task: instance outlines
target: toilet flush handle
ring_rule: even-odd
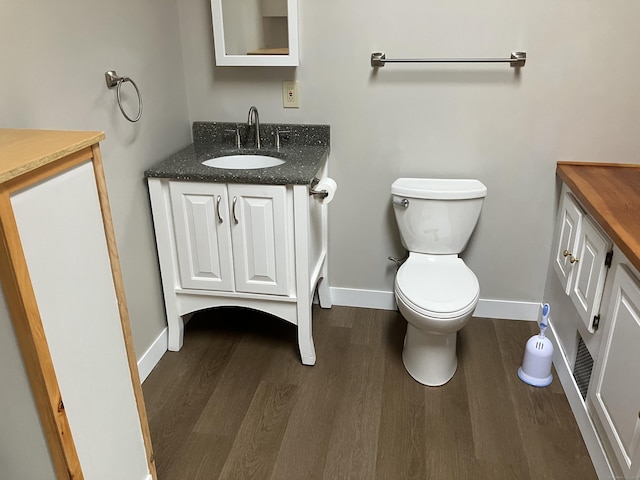
[[[393,205],[399,206],[404,208],[408,208],[409,206],[409,200],[405,198],[400,201],[393,201]]]
[[[408,252],[403,258],[398,258],[390,256],[387,259],[395,263],[396,267],[396,268],[400,268],[401,265],[407,260],[409,255],[408,256]]]

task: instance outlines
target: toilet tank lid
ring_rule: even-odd
[[[487,188],[483,183],[475,179],[440,179],[418,178],[400,178],[393,182],[391,189],[391,194],[412,198],[437,199],[468,199],[485,197],[487,193]]]

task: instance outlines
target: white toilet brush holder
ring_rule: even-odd
[[[549,310],[550,310],[549,304],[544,304],[542,311],[542,320],[540,324],[540,333],[531,337],[527,342],[523,359],[522,365],[518,370],[518,376],[524,382],[530,385],[538,387],[545,387],[552,383],[553,377],[551,373],[553,352],[554,348],[552,342],[544,336],[548,323]]]

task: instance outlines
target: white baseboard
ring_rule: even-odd
[[[608,462],[604,448],[601,443],[593,423],[588,413],[580,392],[573,378],[571,365],[568,360],[558,342],[552,323],[551,322],[546,332],[546,336],[551,340],[555,347],[553,355],[553,362],[557,373],[558,379],[561,383],[586,446],[597,475],[599,479],[609,479],[616,478]]]
[[[473,315],[475,317],[512,320],[537,321],[542,304],[535,302],[510,301],[489,299],[480,299]]]
[[[331,287],[330,294],[334,305],[387,310],[397,310],[394,292]],[[539,315],[540,303],[484,299],[480,299],[474,313],[475,317],[502,319],[535,321]],[[165,328],[138,361],[138,367],[141,383],[145,380],[167,350],[167,342],[168,332]]]
[[[396,310],[394,292],[356,289],[346,288],[330,287],[331,300],[334,305],[376,309],[387,310]]]
[[[474,317],[481,317],[501,319],[535,321],[538,317],[540,309],[540,303],[532,302],[509,301],[486,299],[480,299],[474,313]],[[396,305],[394,292],[331,287],[330,291],[332,299],[332,303],[336,305],[387,310],[396,310]]]
[[[167,344],[168,333],[167,328],[165,328],[137,362],[141,384],[148,376],[167,350]]]

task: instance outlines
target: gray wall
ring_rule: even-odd
[[[99,130],[105,131],[106,139],[102,144],[103,159],[137,355],[141,356],[165,326],[164,314],[146,184],[142,174],[145,169],[191,141],[180,46],[178,14],[175,0],[114,0],[108,3],[94,0],[76,0],[59,2],[4,0],[0,9],[0,63],[2,70],[0,97],[0,128],[25,128]],[[45,472],[51,468],[47,455],[41,456],[42,434],[36,427],[38,422],[16,348],[14,343],[12,348],[0,348],[0,365],[16,367],[0,371],[4,394],[0,394],[0,478],[48,478]],[[141,89],[144,100],[144,116],[138,124],[131,124],[123,118],[116,105],[115,92],[105,88],[104,72],[111,69],[132,77]],[[3,307],[0,311],[0,336],[7,342],[13,338],[7,312]],[[126,87],[127,107],[134,108],[130,92]],[[17,406],[11,404],[16,398],[26,399]],[[36,471],[32,476],[24,476],[31,467]],[[24,416],[24,428],[20,428],[19,416]],[[10,392],[4,392],[7,381],[11,385]],[[33,448],[25,451],[22,447],[31,444]]]
[[[180,48],[178,15],[175,0],[116,0],[107,4],[101,1],[69,0],[62,2],[28,2],[9,0],[3,2],[0,20],[0,64],[2,68],[2,88],[0,92],[0,128],[25,128],[99,130],[105,131],[106,139],[101,145],[107,182],[137,354],[141,356],[164,327],[164,314],[148,198],[142,171],[190,142],[190,132]],[[111,68],[134,79],[143,94],[144,112],[142,120],[135,124],[126,121],[117,107],[115,91],[107,89],[103,73]],[[135,113],[137,106],[133,90],[127,84],[122,90],[129,111]]]
[[[407,0],[400,2],[357,0],[342,2],[300,0],[300,64],[299,68],[214,68],[209,3],[201,0],[178,0],[190,120],[246,121],[248,106],[256,104],[264,122],[330,123],[332,130],[331,174],[340,187],[330,210],[331,286],[336,287],[392,291],[394,270],[386,256],[403,252],[389,204],[389,186],[400,176],[477,177],[488,186],[488,194],[478,229],[464,256],[481,281],[481,298],[537,302],[542,300],[553,226],[555,162],[562,159],[608,162],[637,162],[640,142],[637,132],[640,95],[637,83],[638,66],[632,61],[640,36],[636,20],[640,15],[640,2],[623,1],[522,1],[504,0],[470,1]],[[375,74],[368,63],[371,52],[384,50],[388,57],[507,57],[514,49],[528,52],[528,60],[519,77],[506,65],[385,66]],[[301,109],[282,109],[281,80],[299,80]]]

